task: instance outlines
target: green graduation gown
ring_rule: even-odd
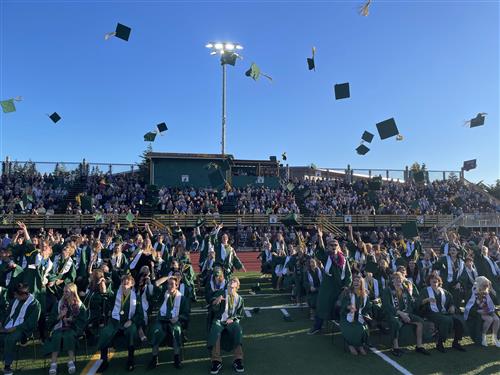
[[[237,295],[231,307],[228,294],[225,292],[225,300],[222,300],[220,304],[216,305],[209,304],[210,315],[211,319],[209,323],[209,330],[207,342],[207,347],[210,351],[216,343],[220,336],[221,342],[221,349],[225,351],[233,351],[237,346],[242,344],[243,333],[240,323],[244,313],[244,301],[242,297]],[[225,322],[229,319],[234,320],[230,325]]]
[[[359,347],[368,342],[369,328],[367,323],[364,317],[371,317],[371,305],[369,295],[364,298],[360,297],[352,293],[346,293],[343,298],[341,303],[340,320],[340,328],[343,336],[349,345]],[[347,306],[354,304],[357,310],[355,313],[351,313]]]

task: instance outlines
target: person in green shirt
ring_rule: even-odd
[[[60,351],[64,351],[68,352],[68,373],[73,375],[76,371],[75,360],[75,351],[79,336],[82,335],[87,323],[88,314],[86,309],[78,295],[77,286],[72,283],[64,286],[63,296],[59,302],[55,304],[49,317],[49,326],[51,326],[51,334],[49,339],[45,344],[43,349],[46,354],[51,354],[51,362],[49,371],[49,375],[57,375],[57,359]]]
[[[243,361],[243,353],[242,344],[243,334],[240,323],[244,312],[244,303],[243,298],[237,293],[240,286],[239,278],[233,276],[229,281],[226,292],[223,294],[212,295],[209,305],[209,309],[211,318],[209,322],[209,331],[207,341],[207,347],[211,354],[211,374],[218,374],[222,367],[221,349],[227,351],[233,351],[234,356],[233,367],[236,372],[240,373],[244,372]]]
[[[151,335],[150,339],[152,347],[152,358],[148,366],[149,370],[158,366],[159,347],[166,341],[169,345],[173,347],[174,353],[174,365],[177,369],[182,367],[181,358],[182,334],[183,324],[189,320],[188,300],[178,289],[178,279],[175,277],[169,277],[167,283],[167,290],[163,296],[163,300],[158,313],[157,320],[151,328]]]
[[[19,282],[14,289],[14,299],[3,322],[0,326],[0,339],[3,343],[4,353],[4,375],[12,375],[13,373],[11,366],[15,355],[17,343],[27,340],[33,333],[36,328],[40,313],[40,304],[33,295],[29,293],[29,287]]]

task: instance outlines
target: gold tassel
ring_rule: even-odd
[[[369,9],[371,2],[371,0],[368,0],[365,4],[360,7],[359,14],[366,17],[367,16],[369,15]]]

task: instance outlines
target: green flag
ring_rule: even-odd
[[[6,113],[15,112],[16,110],[15,104],[14,103],[14,99],[9,99],[0,102],[3,112]]]

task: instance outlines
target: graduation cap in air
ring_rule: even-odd
[[[235,66],[236,60],[240,57],[237,53],[229,51],[226,51],[221,54],[221,58],[220,60],[222,65],[224,65],[228,64],[232,66]]]
[[[252,309],[252,313],[254,314],[258,314],[259,313],[261,309],[258,307],[256,307]]]
[[[290,226],[295,226],[299,225],[298,218],[297,214],[293,213],[290,213],[282,219],[281,218],[281,222],[285,225]]]
[[[269,76],[261,72],[260,68],[254,63],[252,63],[250,67],[245,73],[246,76],[250,77],[255,81],[257,81],[260,77],[261,75],[267,78],[272,81],[272,77]]]
[[[130,36],[131,30],[131,28],[119,23],[118,22],[115,30],[116,31],[105,34],[105,40],[107,40],[114,36],[125,41],[128,41]]]
[[[156,126],[158,131],[160,134],[160,135],[164,132],[168,130],[168,128],[165,122],[161,122],[163,123],[160,123]]]
[[[395,122],[394,118],[391,118],[384,121],[377,123],[376,125],[379,135],[382,141],[383,140],[394,136],[398,136],[399,132]]]
[[[284,152],[282,154],[282,160],[285,161],[287,160],[287,154],[288,153]]]
[[[2,108],[3,113],[9,113],[14,112],[16,111],[15,102],[16,101],[21,101],[22,99],[23,98],[19,96],[17,97],[2,101],[0,101],[0,104]]]
[[[309,167],[312,169],[317,169],[317,166],[313,163],[311,163]]]
[[[357,154],[361,155],[365,155],[366,153],[370,151],[370,149],[366,146],[362,144],[356,148],[356,150]]]
[[[483,126],[485,121],[485,116],[488,114],[483,112],[484,113],[478,113],[476,117],[472,119],[465,122],[466,125],[470,125],[470,128],[481,126]]]
[[[465,161],[463,163],[463,167],[462,167],[464,171],[468,171],[472,169],[475,169],[477,165],[476,163],[476,159],[471,160]]]
[[[364,141],[371,143],[374,137],[374,134],[371,133],[365,130],[361,138]]]
[[[368,181],[368,187],[370,191],[376,191],[381,189],[382,185],[382,181],[380,178],[376,177],[375,177]]]
[[[414,181],[417,183],[421,183],[425,182],[425,175],[424,171],[418,171],[413,174]]]
[[[211,186],[213,188],[217,188],[223,185],[225,181],[220,170],[217,168],[208,174],[208,178]]]
[[[130,211],[126,216],[125,218],[127,222],[129,222],[130,225],[135,219],[135,217]]]
[[[289,182],[286,186],[288,191],[290,191],[290,192],[294,190],[295,186],[292,182]]]
[[[157,134],[155,133],[157,132],[149,132],[144,135],[144,141],[149,142],[154,142],[155,139]]]
[[[347,83],[337,84],[334,85],[335,99],[338,100],[348,98],[350,97],[350,89],[348,81]]]
[[[56,123],[61,120],[61,116],[56,112],[55,112],[50,115],[49,114],[49,118],[54,122],[52,123]]]
[[[401,225],[401,229],[403,234],[405,238],[413,238],[418,236],[418,231],[417,222],[415,221],[411,221]]]
[[[196,222],[195,227],[200,227],[205,224],[205,219],[203,218],[198,218]]]
[[[315,72],[315,54],[316,50],[315,47],[312,47],[312,56],[311,58],[307,58],[308,69],[310,70],[314,70]]]

